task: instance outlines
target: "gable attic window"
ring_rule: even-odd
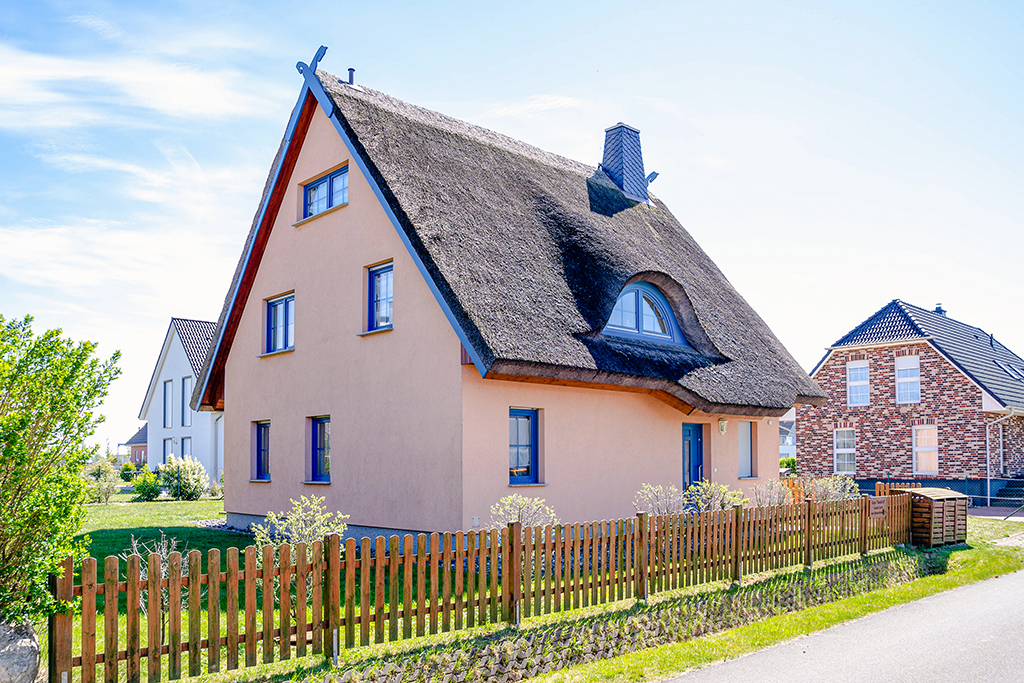
[[[919,356],[904,356],[895,358],[897,404],[921,403],[920,380]]]
[[[692,348],[681,331],[672,310],[664,296],[658,288],[646,282],[636,282],[626,286],[619,295],[608,322],[603,330],[604,334],[669,344]]]
[[[330,209],[348,203],[348,166],[344,168],[306,184],[303,189],[304,195],[304,202],[303,219],[311,217]]]
[[[393,288],[393,263],[388,263],[383,265],[369,269],[368,298],[368,320],[367,331],[374,331],[392,328]]]
[[[847,384],[847,403],[848,407],[861,406],[868,406],[870,402],[870,386],[868,361],[863,360],[849,362],[846,364]]]

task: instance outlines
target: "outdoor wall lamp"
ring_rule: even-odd
[[[726,434],[728,423],[728,421],[724,419],[720,419],[718,422],[719,429],[721,434],[724,435]]]

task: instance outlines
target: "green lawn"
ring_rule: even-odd
[[[205,498],[194,502],[164,500],[134,503],[123,501],[87,505],[88,517],[80,536],[89,535],[89,554],[101,562],[106,556],[122,554],[131,545],[131,535],[148,542],[160,537],[161,530],[181,541],[179,549],[198,550],[205,554],[208,549],[216,547],[224,550],[232,546],[242,548],[252,543],[251,537],[245,534],[208,529],[196,526],[194,522],[198,520],[223,518],[223,500]],[[131,494],[117,494],[130,500]]]

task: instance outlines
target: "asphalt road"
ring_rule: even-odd
[[[896,607],[786,643],[683,675],[673,680],[682,683],[783,683],[822,682],[835,683],[879,681],[896,682],[983,681],[987,683],[1016,683],[1024,681],[1024,572],[1018,572],[950,591]]]

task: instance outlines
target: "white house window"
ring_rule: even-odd
[[[738,424],[739,433],[738,438],[739,443],[738,450],[738,456],[739,460],[738,469],[738,477],[743,478],[754,477],[753,456],[753,424],[748,421],[740,421]]]
[[[847,400],[848,406],[866,406],[870,404],[870,389],[868,361],[866,360],[848,362],[846,366],[847,378]]]
[[[835,473],[838,474],[854,475],[856,470],[855,465],[856,454],[855,441],[855,430],[851,428],[834,430],[834,453]]]
[[[914,427],[913,436],[913,450],[914,470],[915,474],[938,474],[937,426],[932,425]]]
[[[181,441],[181,454],[183,459],[186,456],[192,456],[192,441],[191,437],[183,437]]]
[[[919,356],[901,356],[895,359],[897,404],[919,403],[921,399],[920,383]]]
[[[182,379],[181,417],[182,427],[190,427],[192,423],[191,410],[189,403],[192,392],[193,377],[189,376]]]
[[[171,428],[173,424],[172,418],[173,402],[173,380],[167,380],[163,382],[163,428]]]
[[[173,438],[164,438],[163,441],[162,462],[166,464],[168,460],[169,456],[173,454]]]

